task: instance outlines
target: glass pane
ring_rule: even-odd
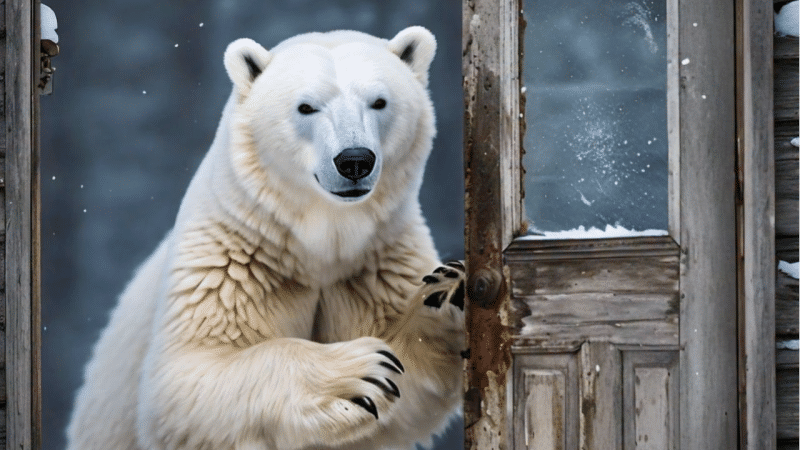
[[[630,230],[667,229],[668,217],[667,188],[667,127],[666,82],[667,78],[666,5],[664,0],[657,1],[527,0],[524,12],[528,23],[524,39],[524,88],[526,92],[525,179],[525,205],[532,233],[594,227],[604,230],[610,225]]]

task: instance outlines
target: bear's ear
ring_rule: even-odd
[[[260,75],[267,65],[271,58],[271,54],[262,46],[251,39],[241,38],[231,43],[227,48],[224,55],[224,64],[227,72],[231,80],[238,90],[240,94],[245,95],[248,93],[255,79]]]
[[[436,50],[436,40],[432,33],[425,28],[420,26],[412,26],[401,31],[392,39],[389,42],[389,48],[394,53],[405,63],[410,67],[412,71],[423,85],[427,87],[428,79],[428,71]]]

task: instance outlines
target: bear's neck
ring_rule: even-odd
[[[366,205],[334,204],[308,190],[282,184],[287,181],[262,173],[257,177],[262,181],[258,189],[247,183],[254,181],[243,175],[222,146],[212,145],[212,149],[202,163],[189,188],[193,193],[187,197],[179,215],[179,222],[191,221],[196,228],[198,222],[221,221],[227,229],[254,245],[278,249],[277,261],[281,254],[292,255],[293,265],[302,260],[302,264],[291,268],[292,276],[305,280],[310,284],[328,284],[351,276],[359,272],[363,266],[378,257],[400,237],[424,225],[417,198],[410,199],[395,211],[385,214],[389,220],[376,220],[376,214]],[[250,170],[265,170],[259,166]]]

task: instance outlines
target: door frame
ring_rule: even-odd
[[[771,4],[751,0],[719,1],[668,0],[676,24],[677,48],[670,52],[669,87],[679,95],[669,97],[670,137],[670,234],[680,247],[680,330],[681,448],[734,448],[738,440],[743,448],[774,448],[774,205],[772,149],[772,45]],[[502,252],[514,248],[514,238],[524,235],[522,167],[525,95],[521,91],[521,42],[525,27],[520,0],[467,0],[463,2],[463,62],[465,117],[465,236],[468,282],[467,330],[470,351],[465,380],[465,448],[510,447],[509,437],[514,435],[511,386],[512,348],[516,340],[509,268]],[[700,340],[694,330],[704,330]]]

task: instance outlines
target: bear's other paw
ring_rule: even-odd
[[[466,274],[464,265],[459,261],[452,261],[435,269],[432,274],[426,275],[422,280],[425,284],[421,289],[421,293],[424,299],[423,305],[433,308],[442,308],[442,306],[448,304],[462,311],[464,310],[465,288],[465,282]]]

